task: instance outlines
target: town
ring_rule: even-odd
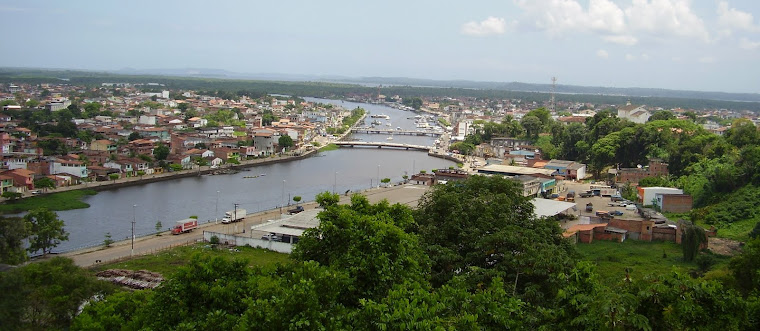
[[[42,199],[64,191],[95,188],[102,190],[206,174],[233,174],[248,167],[300,160],[337,148],[395,149],[426,152],[428,156],[453,161],[456,166],[413,172],[398,183],[380,176],[379,164],[374,189],[354,195],[336,193],[338,173],[333,174],[333,193],[324,192],[302,203],[300,195],[285,209],[252,212],[235,204],[220,221],[203,224],[195,217],[172,221],[171,230],[162,234],[160,221],[155,233],[140,239],[135,255],[135,236],[115,244],[108,233],[102,245],[65,254],[80,266],[95,269],[139,260],[141,255],[179,247],[222,247],[232,253],[253,250],[254,254],[290,253],[296,259],[318,260],[324,245],[339,246],[345,243],[329,235],[331,221],[347,221],[322,210],[340,210],[344,213],[398,213],[402,207],[414,216],[415,235],[454,255],[458,243],[477,241],[487,261],[459,262],[464,269],[467,263],[481,263],[483,268],[505,268],[514,291],[528,300],[536,284],[546,285],[540,268],[514,266],[515,261],[501,262],[491,246],[496,234],[533,240],[520,250],[537,243],[552,248],[552,267],[572,272],[562,263],[577,250],[614,264],[619,258],[598,249],[603,242],[631,249],[630,242],[655,245],[664,252],[646,251],[645,256],[662,254],[663,265],[682,263],[699,265],[694,277],[704,277],[715,264],[727,271],[727,256],[742,256],[741,242],[754,237],[759,231],[746,197],[756,195],[754,185],[758,166],[753,150],[758,143],[760,118],[750,110],[667,108],[626,102],[621,104],[585,103],[556,100],[489,99],[452,95],[444,97],[384,95],[381,88],[370,94],[348,93],[330,100],[242,90],[235,93],[172,88],[158,83],[103,83],[91,85],[9,83],[1,86],[0,141],[3,147],[2,186],[4,205],[13,206],[21,199]],[[144,270],[108,269],[97,273],[98,277],[124,287],[162,291],[163,274]],[[368,105],[376,104],[406,112],[413,129],[392,126],[388,115],[341,107],[342,101]],[[428,252],[425,258],[437,272],[430,282],[457,274],[450,270],[448,256]],[[606,273],[604,283],[624,273],[627,285],[646,271],[627,267]],[[430,145],[396,143],[404,135],[426,137]],[[448,234],[450,239],[440,241],[438,232],[461,227],[471,229]],[[55,243],[41,245],[43,262]],[[267,174],[256,172],[242,177],[257,181]],[[683,257],[675,261],[673,247],[683,247]],[[358,141],[355,135],[376,135],[377,139]],[[370,232],[348,236],[351,244]],[[40,218],[36,209],[23,218]],[[394,282],[406,274],[390,273]],[[389,207],[388,200],[407,204]],[[726,208],[735,208],[743,213],[728,213]],[[393,222],[405,223],[400,213]],[[412,263],[404,272],[414,275]],[[379,265],[362,264],[368,270]]]

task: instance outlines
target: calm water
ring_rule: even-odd
[[[400,182],[403,175],[424,170],[449,167],[455,163],[441,159],[430,157],[424,152],[370,148],[337,149],[302,160],[250,168],[237,174],[193,177],[104,191],[83,200],[91,205],[91,208],[57,212],[59,217],[65,221],[66,229],[70,234],[68,241],[60,244],[55,251],[60,252],[101,244],[106,233],[110,232],[115,240],[127,239],[131,234],[131,221],[135,219],[135,234],[144,235],[154,232],[156,222],[161,221],[165,230],[176,221],[194,215],[203,222],[222,217],[224,211],[233,209],[235,203],[250,213],[292,203],[292,196],[301,196],[304,202],[312,200],[316,194],[325,191],[340,192],[362,190],[377,184],[378,178],[391,178],[393,182]],[[388,114],[393,127],[414,129],[413,113],[377,105],[331,101],[335,104],[351,109],[360,106],[374,113]],[[435,138],[414,136],[394,136],[393,142],[430,145]],[[351,138],[366,141],[386,141],[387,135],[358,134]],[[329,102],[325,100],[308,98],[312,101]],[[266,174],[257,178],[243,177]]]

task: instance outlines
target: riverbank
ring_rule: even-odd
[[[316,149],[298,150],[297,155],[276,155],[271,157],[240,161],[240,164],[228,164],[219,168],[213,168],[209,166],[202,166],[192,169],[133,177],[127,177],[114,180],[99,182],[86,182],[81,184],[47,189],[39,195],[28,194],[17,200],[13,201],[5,200],[0,206],[0,214],[17,213],[43,207],[55,211],[68,210],[82,208],[89,208],[88,204],[79,200],[86,195],[94,195],[98,191],[108,190],[131,186],[140,185],[182,178],[205,175],[232,170],[237,171],[247,168],[301,160],[314,155],[318,152]],[[63,195],[59,193],[74,193],[71,191],[77,191],[82,193]]]
[[[177,235],[172,235],[167,231],[156,234],[135,238],[133,248],[131,239],[114,242],[110,247],[99,246],[71,251],[56,255],[64,256],[73,259],[75,264],[82,267],[88,267],[103,263],[128,259],[135,256],[154,254],[167,249],[179,246],[188,245],[202,240],[203,231],[209,231],[233,234],[245,233],[253,225],[259,224],[282,217],[288,217],[283,212],[283,208],[275,208],[247,215],[242,222],[227,224],[218,223],[211,221],[203,224],[199,224],[199,228],[189,233]],[[398,203],[416,207],[418,200],[429,188],[428,186],[405,184],[389,187],[377,188],[356,192],[365,195],[371,203],[376,203],[386,199],[390,204]],[[318,208],[318,204],[314,201],[299,203],[306,209]],[[350,203],[350,195],[342,194],[340,198],[340,203]]]

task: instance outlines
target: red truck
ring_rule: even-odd
[[[189,232],[198,227],[198,224],[196,219],[187,219],[183,220],[177,221],[177,224],[172,228],[171,233],[175,235],[183,233]]]

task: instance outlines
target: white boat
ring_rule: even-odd
[[[387,119],[391,118],[387,115],[383,114],[373,114],[369,116],[372,118],[381,118]]]
[[[393,140],[393,138],[394,137],[390,136],[385,139],[389,140]]]

